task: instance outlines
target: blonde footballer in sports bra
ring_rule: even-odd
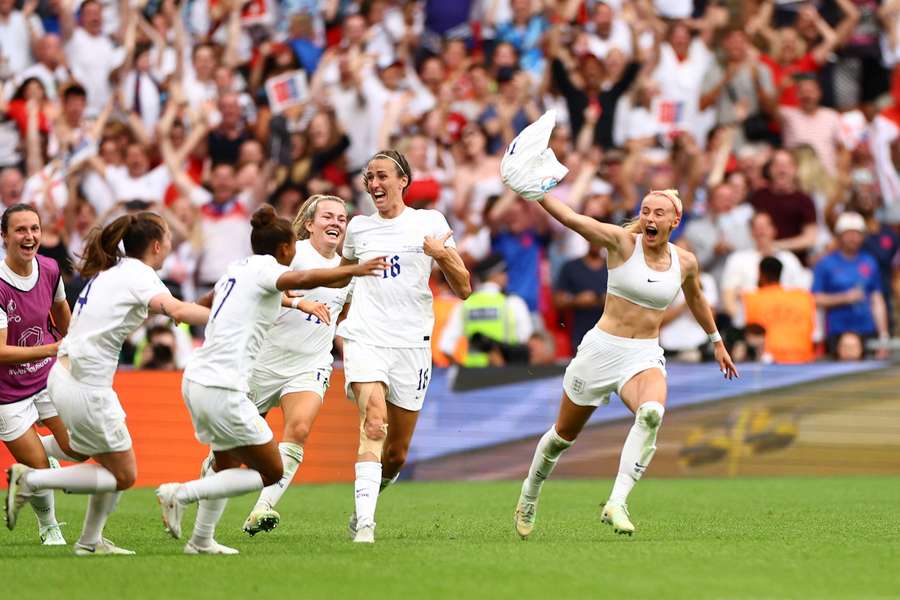
[[[649,464],[656,449],[655,442],[665,409],[667,390],[665,360],[658,339],[663,313],[681,289],[690,310],[715,347],[715,357],[724,376],[729,379],[738,376],[737,371],[716,329],[713,314],[701,291],[698,264],[694,255],[669,243],[670,235],[682,218],[682,204],[676,190],[650,191],[643,199],[639,217],[623,227],[603,223],[579,214],[548,193],[539,202],[550,215],[594,244],[602,245],[608,250],[609,281],[605,309],[596,327],[585,336],[564,375],[564,392],[556,423],[540,438],[528,475],[523,484],[515,514],[515,527],[521,538],[528,538],[534,527],[539,493],[544,480],[549,476],[562,453],[571,446],[595,409],[615,391],[636,417],[624,444],[618,472],[611,495],[601,510],[601,519],[618,533],[631,535],[635,531],[626,504],[628,495]]]

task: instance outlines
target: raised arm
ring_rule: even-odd
[[[544,198],[538,202],[550,215],[563,225],[579,234],[591,243],[598,244],[614,252],[620,252],[623,247],[632,242],[632,234],[621,227],[600,222],[592,218],[577,213],[564,203],[550,194],[545,194]]]
[[[686,274],[682,287],[686,304],[694,317],[710,338],[714,345],[715,358],[725,378],[730,379],[739,376],[736,368],[717,330],[713,313],[702,292],[700,281],[700,273],[698,264],[694,255],[684,250],[679,250],[679,257],[683,257],[682,265]]]

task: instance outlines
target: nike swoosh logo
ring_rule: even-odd
[[[659,282],[659,280],[652,280],[648,278],[647,281],[647,282],[654,283]]]

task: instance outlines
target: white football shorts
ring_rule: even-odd
[[[58,362],[51,368],[48,378],[48,391],[59,414],[69,433],[71,448],[78,453],[90,456],[112,452],[123,452],[132,448],[132,440],[126,425],[126,414],[121,405],[115,391],[110,387],[90,386],[75,379],[67,369]]]
[[[263,445],[273,439],[273,433],[253,403],[245,392],[225,388],[209,387],[183,378],[182,387],[182,394],[189,411],[198,441],[216,451],[224,451],[239,447]]]
[[[621,394],[622,387],[633,377],[643,371],[654,368],[658,369],[666,376],[664,352],[658,343],[658,339],[636,339],[614,336],[594,326],[584,337],[565,372],[563,383],[565,393],[573,403],[583,406],[596,406],[607,403],[611,393]]]
[[[355,399],[352,391],[351,384],[377,381],[385,383],[388,389],[387,401],[401,408],[412,411],[421,411],[431,376],[432,363],[431,348],[392,348],[373,346],[363,342],[345,339],[344,346],[344,358],[345,388],[348,398]]]
[[[281,398],[291,393],[312,392],[319,396],[319,400],[323,400],[329,385],[331,373],[331,368],[314,369],[301,372],[291,377],[287,378],[264,367],[256,366],[252,374],[249,383],[251,400],[257,408],[260,414],[265,414],[273,408],[280,405]]]

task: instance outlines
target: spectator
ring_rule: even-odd
[[[72,4],[72,0],[63,0],[60,16],[61,29],[65,43],[65,52],[72,75],[85,90],[87,95],[86,114],[91,117],[98,116],[113,92],[110,80],[113,72],[125,62],[127,52],[126,48],[114,45],[109,36],[104,33],[104,18],[101,4],[96,0],[85,0],[79,7],[79,25],[75,24]]]
[[[32,48],[44,34],[43,27],[39,18],[34,13],[38,3],[33,0],[29,0],[23,3],[21,11],[15,8],[16,0],[0,0],[0,57],[8,74],[17,75],[33,64]]]
[[[852,332],[866,339],[877,338],[883,340],[888,338],[888,325],[884,299],[881,291],[880,276],[875,259],[861,251],[866,230],[865,219],[857,213],[846,212],[838,218],[835,228],[838,245],[838,249],[824,257],[815,265],[813,288],[817,305],[826,311],[826,340],[829,351],[834,352],[840,336],[846,332]],[[879,351],[879,357],[883,357],[886,351]]]
[[[16,80],[23,82],[32,77],[38,78],[43,85],[47,96],[51,101],[57,101],[59,97],[59,91],[69,78],[62,50],[61,40],[57,34],[49,33],[34,42],[35,63],[17,75]]]
[[[810,278],[808,273],[794,254],[786,250],[777,249],[775,245],[775,229],[770,215],[766,213],[756,213],[751,220],[751,232],[754,243],[754,248],[734,252],[728,256],[722,272],[721,284],[722,294],[722,308],[735,328],[742,328],[745,324],[742,297],[746,294],[756,290],[759,274],[759,266],[762,259],[768,257],[778,258],[780,266],[780,277],[779,284],[786,289],[810,289]]]
[[[858,361],[864,359],[865,350],[862,338],[858,334],[850,332],[846,332],[839,336],[834,354],[837,361]]]
[[[540,48],[540,43],[549,25],[545,18],[540,14],[532,10],[534,3],[529,0],[510,0],[512,19],[497,26],[496,39],[499,41],[512,43],[520,55],[520,65],[523,70],[538,78],[543,69],[543,55]]]
[[[739,28],[732,28],[721,38],[725,59],[724,64],[714,63],[704,77],[702,87],[703,93],[700,99],[700,110],[715,107],[717,123],[721,125],[739,125],[739,135],[735,146],[740,147],[744,140],[768,140],[772,139],[767,116],[774,111],[776,98],[770,70],[752,56],[748,48],[749,43],[745,32]]]
[[[207,141],[210,157],[214,163],[237,163],[241,145],[251,137],[242,115],[242,111],[238,95],[233,93],[227,93],[220,97],[218,103],[218,108],[221,118],[219,125],[209,132]]]
[[[813,345],[813,335],[816,319],[816,300],[809,291],[802,289],[784,289],[780,283],[782,276],[782,264],[777,258],[769,256],[761,260],[759,266],[759,284],[757,290],[746,293],[743,298],[747,325],[758,325],[765,330],[763,361],[781,364],[791,364],[811,362],[815,357]]]
[[[606,297],[608,274],[605,252],[600,246],[590,245],[587,254],[580,258],[568,261],[562,266],[556,282],[553,300],[555,308],[559,311],[570,311],[569,328],[572,348],[577,348],[585,334],[594,327],[602,315]]]
[[[784,148],[792,149],[804,144],[809,144],[816,152],[830,175],[834,176],[837,172],[838,154],[840,150],[840,116],[836,111],[820,106],[821,92],[818,81],[812,76],[796,76],[798,107],[786,106],[779,107],[778,114],[783,127]]]
[[[500,254],[491,254],[474,268],[474,273],[480,284],[468,298],[454,307],[444,329],[440,344],[441,353],[453,358],[460,335],[468,339],[468,349],[462,365],[468,367],[501,366],[510,362],[528,362],[527,344],[533,331],[529,310],[522,298],[506,291],[509,280],[506,262]],[[521,361],[511,360],[518,356]]]
[[[695,253],[702,271],[710,273],[716,281],[721,281],[723,269],[726,261],[733,252],[751,249],[754,243],[751,238],[750,223],[753,213],[752,208],[746,204],[739,204],[734,188],[728,183],[723,182],[711,189],[707,205],[707,214],[701,218],[690,220],[684,231],[683,238],[689,242]]]
[[[115,201],[125,201],[138,200],[150,203],[156,203],[162,199],[171,180],[169,173],[164,165],[160,165],[150,170],[149,149],[138,142],[133,142],[126,147],[124,155],[124,169],[113,166],[106,169],[106,179]]]
[[[815,245],[818,235],[818,230],[815,205],[808,195],[798,190],[796,163],[791,153],[785,150],[777,150],[762,171],[767,186],[752,193],[748,201],[756,211],[769,213],[776,228],[776,247],[793,251],[801,258]]]
[[[25,181],[21,172],[17,168],[11,167],[7,167],[0,171],[0,202],[2,202],[2,209],[4,210],[9,207],[20,202]]]

